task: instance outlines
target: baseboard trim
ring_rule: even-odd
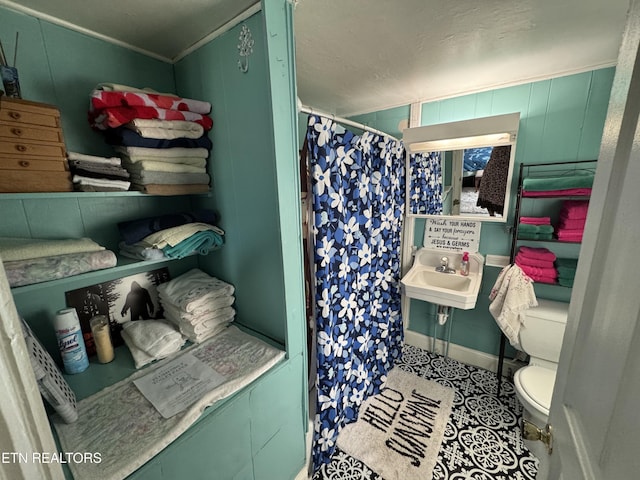
[[[497,372],[498,360],[497,356],[476,350],[453,343],[450,343],[448,353],[449,357],[466,364],[486,369],[495,373]],[[405,343],[417,347],[432,351],[432,337],[409,330],[405,330]],[[511,377],[519,365],[510,359],[505,359],[503,365],[503,376]],[[435,346],[435,352],[444,355],[446,343],[444,340],[436,339]]]

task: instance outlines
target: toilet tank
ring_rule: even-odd
[[[538,299],[538,306],[528,309],[525,313],[524,322],[519,337],[521,349],[531,357],[530,364],[536,364],[536,360],[540,359],[549,362],[558,363],[566,324],[569,304],[545,299]]]

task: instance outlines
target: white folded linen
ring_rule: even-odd
[[[183,321],[179,326],[182,333],[188,336],[198,336],[203,335],[223,324],[227,324],[233,322],[236,312],[234,308],[230,307],[224,307],[218,315],[195,325]]]
[[[168,246],[175,246],[200,231],[214,231],[220,235],[224,235],[224,231],[214,225],[198,222],[190,223],[162,230],[149,235],[139,242],[141,244],[150,247],[163,249]]]
[[[162,139],[188,138],[195,139],[200,138],[204,133],[204,128],[200,124],[191,121],[173,120],[143,119],[135,119],[123,126],[136,132],[143,137],[147,138]]]
[[[156,171],[180,173],[206,173],[206,168],[185,164],[178,162],[170,162],[158,161],[142,160],[134,163],[125,162],[125,166],[128,171],[132,173],[134,172],[147,171]]]
[[[130,350],[137,368],[139,368],[155,360],[164,358],[180,350],[185,342],[185,338],[170,323],[159,320],[138,320],[123,323],[122,337]]]
[[[179,316],[175,316],[167,309],[165,304],[163,304],[164,317],[180,329],[182,333],[198,334],[222,323],[225,323],[233,321],[236,312],[233,307],[224,307],[215,311],[208,315],[197,319],[197,321],[193,322],[185,320]]]
[[[98,244],[89,238],[69,239],[38,239],[19,237],[0,237],[0,259],[3,261],[13,261],[76,253],[92,252],[105,250],[105,247]]]
[[[117,146],[113,148],[118,152],[129,156],[134,155],[153,157],[194,157],[207,158],[210,152],[205,148],[171,147],[173,148],[156,148],[132,146]]]
[[[117,180],[101,179],[86,177],[79,175],[74,175],[72,179],[73,183],[85,186],[89,186],[111,188],[116,188],[127,191],[132,183],[125,181]]]
[[[154,94],[179,98],[175,93],[158,92],[153,89],[147,87],[143,88],[139,88],[126,85],[109,82],[98,83],[94,90],[112,91],[117,92],[128,92]]]
[[[207,299],[206,304],[199,308],[194,309],[192,312],[187,312],[181,309],[166,298],[160,294],[159,297],[167,318],[171,317],[177,321],[183,321],[195,325],[216,316],[219,310],[233,305],[235,298],[233,295],[213,298],[204,297]]]
[[[187,339],[193,343],[197,344],[202,342],[224,332],[228,328],[230,327],[230,323],[223,323],[203,333],[198,335],[184,334]]]
[[[207,274],[201,270],[195,268],[167,282],[159,284],[157,288],[160,296],[168,300],[182,310],[190,313],[199,308],[205,308],[207,304],[212,299],[233,295],[235,290],[234,286]]]
[[[68,160],[77,160],[90,162],[110,165],[121,166],[121,159],[118,157],[105,157],[83,154],[76,152],[72,152],[68,151],[67,156]]]
[[[195,167],[206,167],[207,162],[207,158],[186,156],[180,157],[161,157],[155,156],[133,155],[123,155],[123,162],[129,164],[133,164],[144,161],[150,161],[168,163],[177,163],[194,166]]]

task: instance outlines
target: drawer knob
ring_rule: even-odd
[[[20,119],[21,118],[21,114],[18,112],[14,111],[10,111],[9,114],[10,117],[16,120]]]
[[[20,152],[24,152],[27,151],[27,147],[24,145],[18,144],[14,147]]]
[[[31,162],[23,160],[18,162],[21,167],[25,167],[25,168],[29,166]]]
[[[23,133],[21,129],[19,128],[12,128],[11,131],[15,136],[22,136]]]

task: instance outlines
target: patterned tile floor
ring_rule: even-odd
[[[526,448],[521,438],[520,427],[522,420],[521,407],[515,395],[513,384],[507,381],[503,383],[500,402],[495,396],[496,384],[496,375],[486,370],[461,363],[410,345],[405,345],[402,361],[396,366],[454,389],[456,393],[451,413],[433,473],[433,480],[534,480],[537,472],[539,462]],[[314,474],[313,480],[365,480],[382,478],[361,462],[337,449],[331,460]]]

